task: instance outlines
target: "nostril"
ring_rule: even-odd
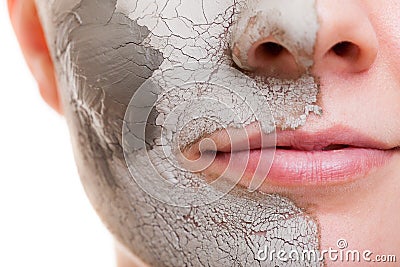
[[[359,47],[353,43],[348,41],[344,41],[338,43],[331,48],[331,50],[336,56],[347,59],[357,59],[359,55],[360,51]]]
[[[270,36],[254,43],[239,43],[234,45],[232,51],[232,59],[237,67],[249,74],[266,77],[272,77],[284,79],[295,79],[301,76],[301,74],[305,72],[305,68],[301,65],[297,63],[295,56],[290,50]]]
[[[251,70],[256,74],[262,76],[271,77],[290,79],[298,78],[303,71],[302,67],[299,67],[292,53],[284,46],[276,42],[268,40],[270,41],[259,42],[255,43],[248,51],[248,58],[247,63]]]
[[[267,42],[259,45],[256,49],[255,54],[256,58],[267,60],[278,57],[280,55],[287,49],[281,45],[277,43],[271,42]]]

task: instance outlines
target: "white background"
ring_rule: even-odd
[[[0,0],[0,266],[8,267],[19,266],[66,266],[70,267],[91,266],[115,266],[113,244],[112,238],[100,221],[89,203],[81,187],[73,159],[68,132],[64,119],[49,108],[41,99],[35,83],[24,62],[9,22],[5,0]]]

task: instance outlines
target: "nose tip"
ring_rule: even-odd
[[[257,8],[245,10],[238,22],[237,32],[233,34],[234,38],[232,45],[232,59],[240,68],[263,76],[285,78],[295,78],[312,68],[313,73],[320,75],[328,72],[337,73],[358,73],[369,69],[373,64],[377,56],[378,44],[376,34],[367,14],[360,1],[336,0],[318,0],[318,2],[308,0],[286,1],[282,0],[278,3],[273,1],[273,9],[268,9],[268,5],[261,5]],[[303,6],[301,2],[308,3],[308,7]],[[259,4],[264,1],[253,1]],[[242,18],[249,17],[247,21]],[[259,11],[252,15],[255,10]],[[274,14],[278,10],[278,15]]]
[[[320,20],[320,27],[315,47],[314,58],[314,71],[320,75],[327,72],[342,73],[359,73],[370,69],[376,59],[378,52],[378,43],[376,33],[372,25],[367,12],[363,8],[362,3],[357,1],[339,0],[332,1],[330,0],[319,0],[318,8],[318,12]]]

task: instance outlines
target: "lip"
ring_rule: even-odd
[[[274,135],[263,135],[258,126],[254,124],[242,129],[231,129],[218,131],[206,137],[214,142],[214,147],[200,146],[200,140],[188,148],[184,154],[190,158],[197,158],[201,155],[206,157],[210,155],[215,157],[212,163],[201,172],[207,177],[214,179],[221,176],[236,182],[243,186],[250,188],[254,181],[281,186],[335,185],[352,181],[364,177],[372,170],[383,166],[388,162],[396,149],[387,144],[362,134],[352,129],[340,126],[314,132],[309,132],[300,130],[290,131],[280,131],[276,133],[276,140]]]

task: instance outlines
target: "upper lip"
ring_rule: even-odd
[[[334,127],[332,128],[316,132],[293,131],[279,132],[277,134],[277,147],[288,148],[296,150],[312,151],[327,150],[334,150],[348,147],[387,150],[394,148],[378,140],[361,133],[349,128],[339,127]]]
[[[395,148],[385,143],[347,127],[340,126],[336,126],[326,129],[312,132],[301,130],[279,131],[274,135],[270,134],[268,135],[262,134],[261,130],[257,127],[252,126],[241,129],[233,130],[234,134],[230,136],[225,129],[213,133],[203,138],[210,138],[216,145],[212,147],[204,146],[200,148],[198,144],[202,141],[200,140],[188,148],[191,150],[194,148],[198,152],[209,151],[230,153],[247,150],[272,148],[276,146],[277,149],[287,149],[303,151],[311,151],[336,150],[350,147],[355,148],[389,150]]]

